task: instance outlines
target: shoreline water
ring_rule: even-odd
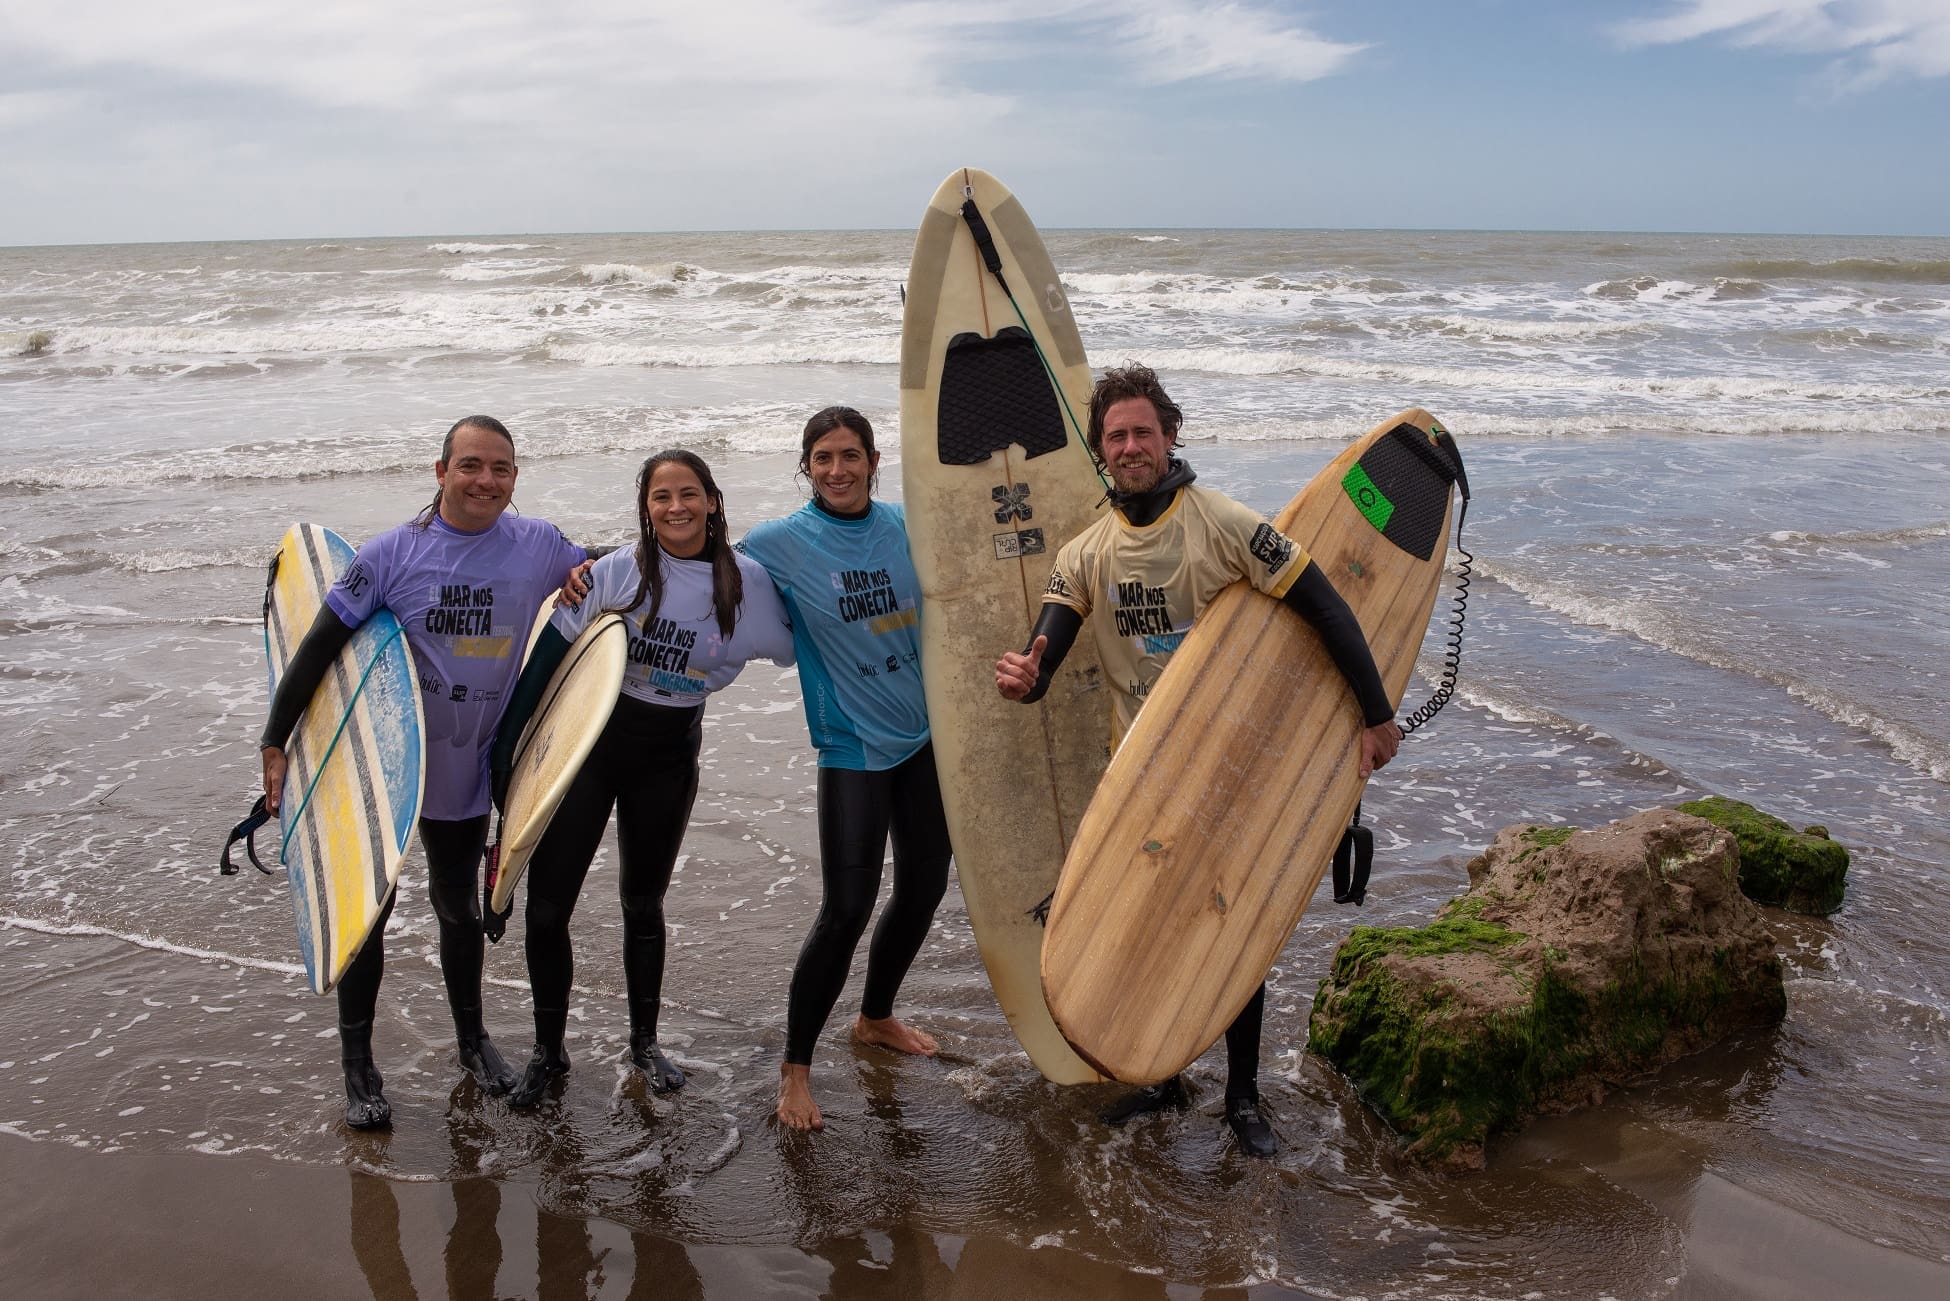
[[[560,1183],[584,1177],[574,1136],[544,1116],[539,1144],[511,1155],[505,1127],[437,1044],[416,1057],[393,1134],[336,1133],[337,1160],[281,1158],[215,1137],[184,1150],[88,1146],[45,1133],[31,1140],[13,1123],[0,1128],[10,1178],[0,1190],[0,1275],[31,1295],[84,1296],[124,1292],[135,1277],[156,1296],[289,1288],[320,1296],[452,1295],[925,1297],[1282,1298],[1391,1293],[1432,1265],[1451,1276],[1428,1295],[1518,1295],[1466,1284],[1468,1258],[1491,1243],[1467,1231],[1393,1283],[1352,1277],[1313,1287],[1276,1257],[1231,1274],[1123,1264],[1058,1241],[943,1231],[919,1188],[902,1212],[818,1231],[812,1205],[791,1222],[746,1223],[730,1236],[668,1212],[670,1189],[582,1206],[562,1197]],[[1609,1264],[1599,1286],[1573,1261],[1545,1257],[1528,1280],[1548,1296],[1597,1291],[1682,1298],[1911,1298],[1950,1288],[1950,1260],[1933,1262],[1823,1222],[1746,1173],[1690,1118],[1675,1115],[1674,1095],[1709,1096],[1766,1067],[1770,1036],[1750,1036],[1684,1062],[1575,1116],[1546,1118],[1494,1143],[1489,1173],[1436,1180],[1454,1208],[1481,1202],[1487,1183],[1532,1182],[1543,1197],[1589,1198],[1596,1187],[1615,1189],[1614,1230],[1640,1242],[1638,1268]],[[8,967],[36,966],[80,997],[121,939],[37,934],[28,955],[9,944]],[[1248,1214],[1275,1238],[1308,1212],[1307,1182],[1324,1174],[1316,1152],[1302,1175],[1232,1166],[1226,1181],[1257,1183]],[[751,1144],[774,1149],[786,1181],[809,1195],[821,1182],[821,1139],[778,1135],[750,1114],[727,1162]],[[860,1074],[899,1124],[901,1076],[933,1068],[855,1049]],[[653,1134],[675,1111],[621,1085],[609,1102],[614,1117]],[[1368,1245],[1377,1256],[1397,1255],[1394,1232],[1418,1236],[1435,1227],[1377,1207],[1383,1226]],[[330,1070],[320,1073],[322,1110],[332,1107]],[[863,1119],[843,1103],[834,1119],[843,1128]],[[658,1163],[630,1161],[652,1187]],[[1372,1117],[1349,1113],[1346,1120],[1379,1131]],[[321,1139],[337,1127],[321,1114]]]
[[[59,1224],[105,1226],[84,1204],[94,1183],[131,1190],[112,1230],[141,1245],[180,1208],[141,1171],[181,1166],[193,1187],[267,1167],[288,1213],[332,1221],[323,1245],[349,1251],[351,1169],[388,1171],[416,1288],[437,1290],[455,1188],[502,1196],[503,1288],[539,1287],[526,1244],[573,1221],[622,1263],[632,1230],[795,1289],[910,1269],[955,1295],[1034,1290],[1012,1261],[1153,1297],[1245,1283],[1321,1296],[1731,1295],[1778,1263],[1820,1281],[1823,1253],[1883,1282],[1950,1262],[1950,1104],[1933,1064],[1950,1057],[1950,819],[1945,815],[1950,465],[1950,241],[1049,232],[1094,361],[1165,365],[1200,480],[1272,512],[1346,440],[1403,406],[1425,405],[1458,435],[1475,492],[1464,541],[1478,556],[1459,694],[1369,791],[1378,869],[1364,909],[1315,903],[1273,969],[1261,1084],[1285,1151],[1262,1165],[1231,1152],[1218,1113],[1219,1057],[1193,1066],[1194,1110],[1114,1132],[1092,1118],[1105,1093],[1044,1086],[996,1010],[953,885],[901,1000],[948,1050],[928,1064],[854,1052],[839,1017],[819,1047],[814,1086],[834,1128],[810,1145],[784,1144],[767,1128],[791,961],[819,900],[811,759],[793,675],[757,665],[708,709],[700,800],[672,890],[666,1040],[694,1083],[674,1101],[643,1097],[626,1079],[613,847],[597,860],[578,910],[574,1069],[559,1104],[523,1118],[457,1084],[421,869],[410,860],[389,941],[377,1048],[400,1121],[381,1149],[344,1135],[331,1006],[301,989],[282,882],[214,874],[220,836],[250,802],[265,692],[259,612],[265,555],[294,517],[319,520],[360,541],[425,504],[439,432],[466,410],[507,416],[521,443],[520,507],[592,542],[626,534],[628,485],[643,453],[673,443],[700,449],[727,491],[734,535],[801,502],[790,449],[807,412],[839,399],[868,410],[892,449],[903,234],[551,238],[514,250],[463,240],[0,253],[0,339],[48,329],[46,351],[0,358],[0,720],[0,995],[14,1043],[0,1055],[0,1136],[50,1162],[45,1199]],[[1827,919],[1770,916],[1789,966],[1789,1020],[1491,1147],[1489,1171],[1458,1183],[1402,1165],[1395,1136],[1303,1047],[1313,986],[1350,926],[1419,924],[1462,888],[1463,864],[1509,822],[1587,825],[1710,793],[1746,799],[1798,823],[1823,822],[1856,855],[1844,909]],[[488,961],[489,1026],[514,1058],[529,1039],[518,918]],[[1425,698],[1440,660],[1445,594],[1408,703]],[[900,496],[899,457],[888,457],[881,494]]]

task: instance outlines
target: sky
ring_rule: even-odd
[[[0,245],[350,236],[910,226],[943,175],[966,163],[1001,176],[1046,227],[1333,227],[1950,234],[1950,0],[988,0],[552,0],[12,0],[0,25]]]

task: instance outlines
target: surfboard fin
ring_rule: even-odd
[[[219,870],[222,875],[236,875],[240,870],[231,857],[232,848],[240,840],[245,841],[247,858],[264,875],[274,875],[273,871],[262,864],[255,849],[254,839],[255,831],[271,818],[264,795],[259,795],[246,818],[234,826],[228,836],[221,855]]]

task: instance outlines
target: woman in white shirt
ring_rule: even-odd
[[[602,612],[622,613],[629,632],[628,664],[615,712],[552,820],[528,867],[525,948],[534,1003],[536,1048],[509,1101],[518,1108],[537,1105],[550,1082],[570,1070],[564,1043],[573,962],[568,926],[582,883],[614,809],[620,852],[619,882],[624,916],[624,964],[631,1027],[630,1058],[655,1093],[679,1090],[686,1078],[657,1045],[657,1026],[665,952],[663,902],[695,797],[704,699],[731,682],[749,659],[761,657],[783,665],[794,662],[791,629],[772,583],[758,564],[729,546],[723,498],[704,460],[678,448],[648,457],[638,477],[639,542],[600,558],[588,573],[589,592],[578,607],[559,606],[525,667],[498,734],[493,763],[496,792],[504,791],[516,741],[544,687],[577,635]]]

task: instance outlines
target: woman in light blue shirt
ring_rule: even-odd
[[[877,895],[890,835],[894,860],[894,888],[870,944],[865,993],[851,1032],[854,1041],[930,1057],[938,1050],[934,1038],[893,1016],[894,998],[926,935],[945,889],[951,853],[929,733],[920,668],[920,585],[909,558],[903,509],[872,498],[879,459],[870,422],[853,408],[835,406],[814,414],[803,431],[800,470],[812,483],[812,499],[795,514],[754,527],[738,548],[761,563],[777,587],[793,627],[808,727],[818,754],[818,809],[823,901],[792,974],[777,1116],[783,1125],[802,1130],[824,1127],[809,1087],[813,1047],[841,991]]]

